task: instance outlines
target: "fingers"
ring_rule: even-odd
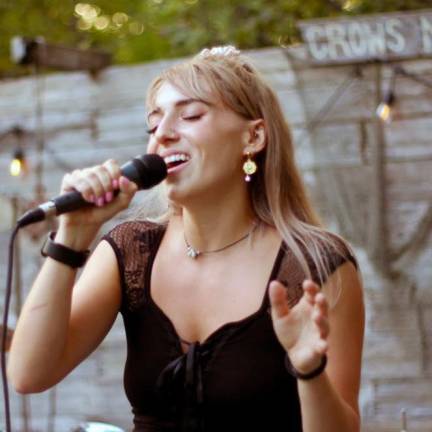
[[[305,281],[304,279],[302,286],[303,286],[304,296],[306,300],[309,304],[313,306],[315,302],[315,297],[319,291],[320,289],[318,285],[312,281],[307,279]]]
[[[84,187],[87,188],[83,192],[87,197],[90,193],[90,201],[94,202],[97,206],[101,207],[104,203],[112,201],[113,195],[112,180],[109,172],[104,165],[92,168],[82,171],[83,175],[82,179]]]
[[[325,339],[328,337],[329,331],[329,326],[328,317],[326,313],[325,313],[317,307],[313,309],[312,315],[312,319],[318,330],[320,335],[320,337]]]
[[[75,190],[79,191],[86,200],[100,206],[105,202],[105,199],[108,192],[112,192],[112,186],[110,176],[107,170],[102,166],[95,166],[97,167],[88,168],[81,170],[75,170],[71,173],[65,176],[62,186],[63,191]]]
[[[277,318],[281,318],[285,316],[289,313],[289,308],[286,297],[286,289],[283,284],[277,281],[271,281],[269,288],[269,295],[271,307],[271,311],[273,319]]]
[[[80,170],[76,170],[64,177],[62,185],[62,191],[78,190],[84,198],[84,199],[95,204],[96,206],[101,207],[114,200],[116,190],[121,189],[119,190],[128,196],[124,197],[120,200],[128,203],[137,189],[135,183],[129,181],[124,177],[121,176],[121,171],[119,166],[114,159],[110,159],[103,164]]]
[[[277,281],[271,281],[269,288],[269,295],[271,307],[271,313],[274,327],[277,337],[286,350],[290,357],[295,358],[296,366],[300,371],[304,365],[304,370],[310,370],[316,360],[319,362],[322,357],[328,350],[328,337],[330,330],[328,314],[328,304],[324,294],[320,291],[320,287],[311,280],[307,280],[303,282],[304,294],[298,303],[294,306],[290,307],[287,300],[286,293],[286,289],[283,284]]]
[[[330,328],[329,329],[328,310],[328,303],[325,296],[320,290],[319,286],[311,280],[305,280],[303,283],[304,294],[306,301],[313,307],[311,318],[319,333],[320,337],[316,348],[318,352],[323,353],[327,350],[327,344],[326,340],[329,334]]]

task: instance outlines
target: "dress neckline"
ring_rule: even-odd
[[[227,331],[243,325],[255,319],[268,310],[270,306],[268,295],[269,285],[271,281],[275,279],[279,271],[280,266],[286,250],[285,244],[282,240],[281,242],[269,276],[261,303],[258,309],[254,312],[241,319],[224,323],[211,332],[203,341],[193,341],[195,342],[186,341],[180,337],[171,319],[154,300],[151,293],[151,278],[154,262],[166,230],[166,225],[159,225],[158,230],[157,237],[152,245],[146,268],[144,284],[146,296],[150,305],[160,316],[167,325],[172,335],[176,340],[178,348],[181,354],[184,354],[180,343],[185,343],[191,345],[198,342],[202,346],[209,344]]]

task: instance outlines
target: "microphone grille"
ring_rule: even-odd
[[[163,158],[156,154],[147,154],[135,157],[132,161],[132,163],[136,169],[138,175],[136,179],[131,179],[138,185],[139,189],[147,189],[152,187],[156,185],[165,179],[167,175],[167,168]]]

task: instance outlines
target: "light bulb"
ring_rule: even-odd
[[[11,161],[10,166],[10,174],[15,177],[20,175],[22,171],[22,161],[19,159],[15,158]]]
[[[385,96],[383,100],[378,106],[376,110],[376,115],[383,121],[387,123],[390,123],[392,119],[392,108],[394,104],[395,97],[393,91],[389,91]]]
[[[19,176],[23,174],[26,174],[27,170],[27,168],[24,153],[20,148],[16,149],[13,155],[13,158],[10,163],[9,170],[11,175],[15,177]]]
[[[391,107],[388,103],[382,102],[377,106],[376,113],[379,118],[383,121],[387,123],[390,123],[392,118],[391,117],[392,111]]]

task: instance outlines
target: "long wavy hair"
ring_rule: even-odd
[[[312,264],[321,284],[328,278],[331,266],[330,257],[338,254],[345,257],[347,253],[346,243],[339,237],[326,231],[312,206],[295,161],[293,143],[290,130],[276,95],[246,57],[230,47],[205,50],[191,59],[175,65],[164,71],[151,83],[147,97],[147,107],[153,106],[159,89],[164,82],[168,82],[185,94],[206,100],[215,95],[231,110],[248,120],[263,119],[266,133],[266,148],[256,155],[258,170],[249,186],[252,206],[257,218],[263,222],[276,228],[288,247],[292,251],[308,278],[312,277]],[[158,221],[166,221],[170,215],[165,213]]]

